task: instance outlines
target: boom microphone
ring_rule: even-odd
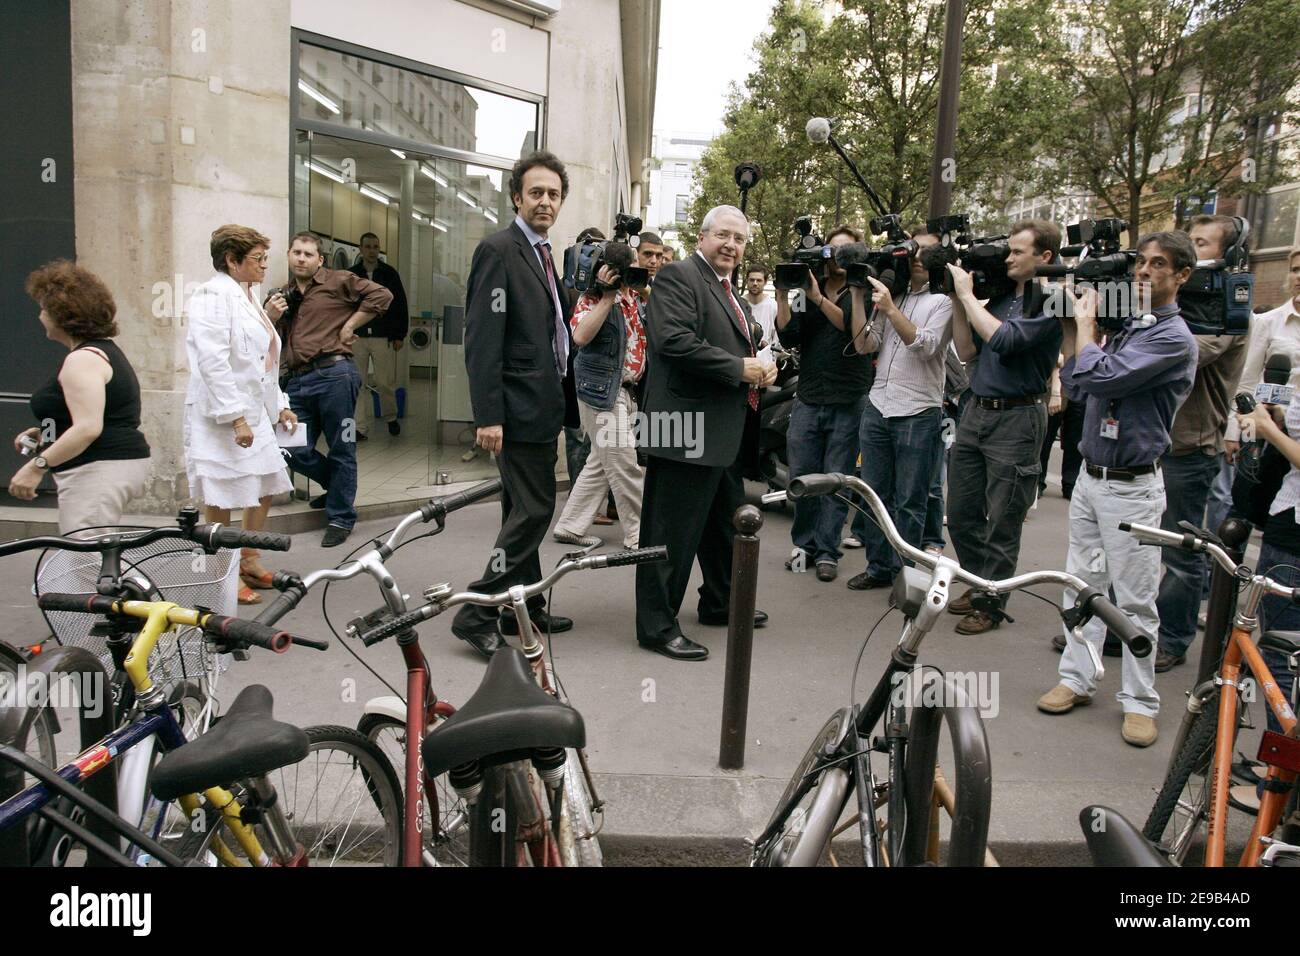
[[[808,139],[815,144],[823,144],[829,141],[831,133],[831,127],[834,121],[824,117],[812,117],[807,122],[805,129]]]

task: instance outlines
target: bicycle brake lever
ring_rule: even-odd
[[[1099,683],[1104,678],[1105,668],[1100,654],[1096,647],[1082,636],[1082,626],[1070,629],[1070,638],[1083,644],[1087,650],[1094,668],[1094,680]]]

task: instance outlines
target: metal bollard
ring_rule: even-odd
[[[719,765],[722,769],[737,770],[744,766],[745,744],[760,541],[757,534],[763,523],[762,513],[757,507],[747,504],[737,509],[733,520],[737,533],[734,539],[732,581],[729,612],[727,652],[725,667]]]

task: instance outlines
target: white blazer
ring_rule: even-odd
[[[223,425],[243,416],[251,427],[256,427],[264,411],[272,423],[278,420],[280,411],[291,406],[279,385],[280,336],[270,329],[271,369],[267,370],[267,351],[258,347],[267,332],[260,308],[251,301],[238,282],[225,273],[218,273],[195,291],[187,306],[188,327],[186,345],[191,374],[185,404],[195,406],[198,412]]]

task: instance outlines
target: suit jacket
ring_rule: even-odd
[[[465,354],[475,426],[502,425],[506,440],[540,443],[555,440],[566,420],[565,384],[556,366],[552,341],[555,323],[554,306],[541,264],[522,231],[512,222],[510,226],[483,239],[474,251],[467,284],[465,327]]]
[[[743,383],[744,358],[754,355],[713,269],[697,254],[664,266],[658,271],[647,310],[648,354],[644,411],[650,416],[640,435],[647,455],[707,466],[730,466],[736,462],[747,429],[757,425],[757,415],[751,415],[747,400],[749,386]],[[686,442],[665,440],[673,427],[682,429],[680,435],[696,435],[699,445],[693,448]],[[754,324],[747,304],[741,296],[734,296],[753,332]],[[685,416],[691,416],[694,424],[686,426]]]
[[[381,260],[376,265],[373,281],[382,285],[392,293],[392,302],[385,314],[372,320],[358,330],[358,335],[365,337],[382,337],[392,341],[404,339],[409,329],[409,316],[407,299],[402,281],[398,272],[393,266]],[[363,261],[359,262],[347,270],[362,278],[368,278]]]
[[[186,345],[191,375],[187,386],[186,404],[195,406],[197,412],[223,425],[243,416],[254,428],[265,413],[273,423],[281,411],[291,406],[278,384],[280,341],[270,322],[232,277],[220,272],[196,289],[186,307],[187,328]],[[266,369],[268,354],[252,346],[269,332],[271,369]]]

